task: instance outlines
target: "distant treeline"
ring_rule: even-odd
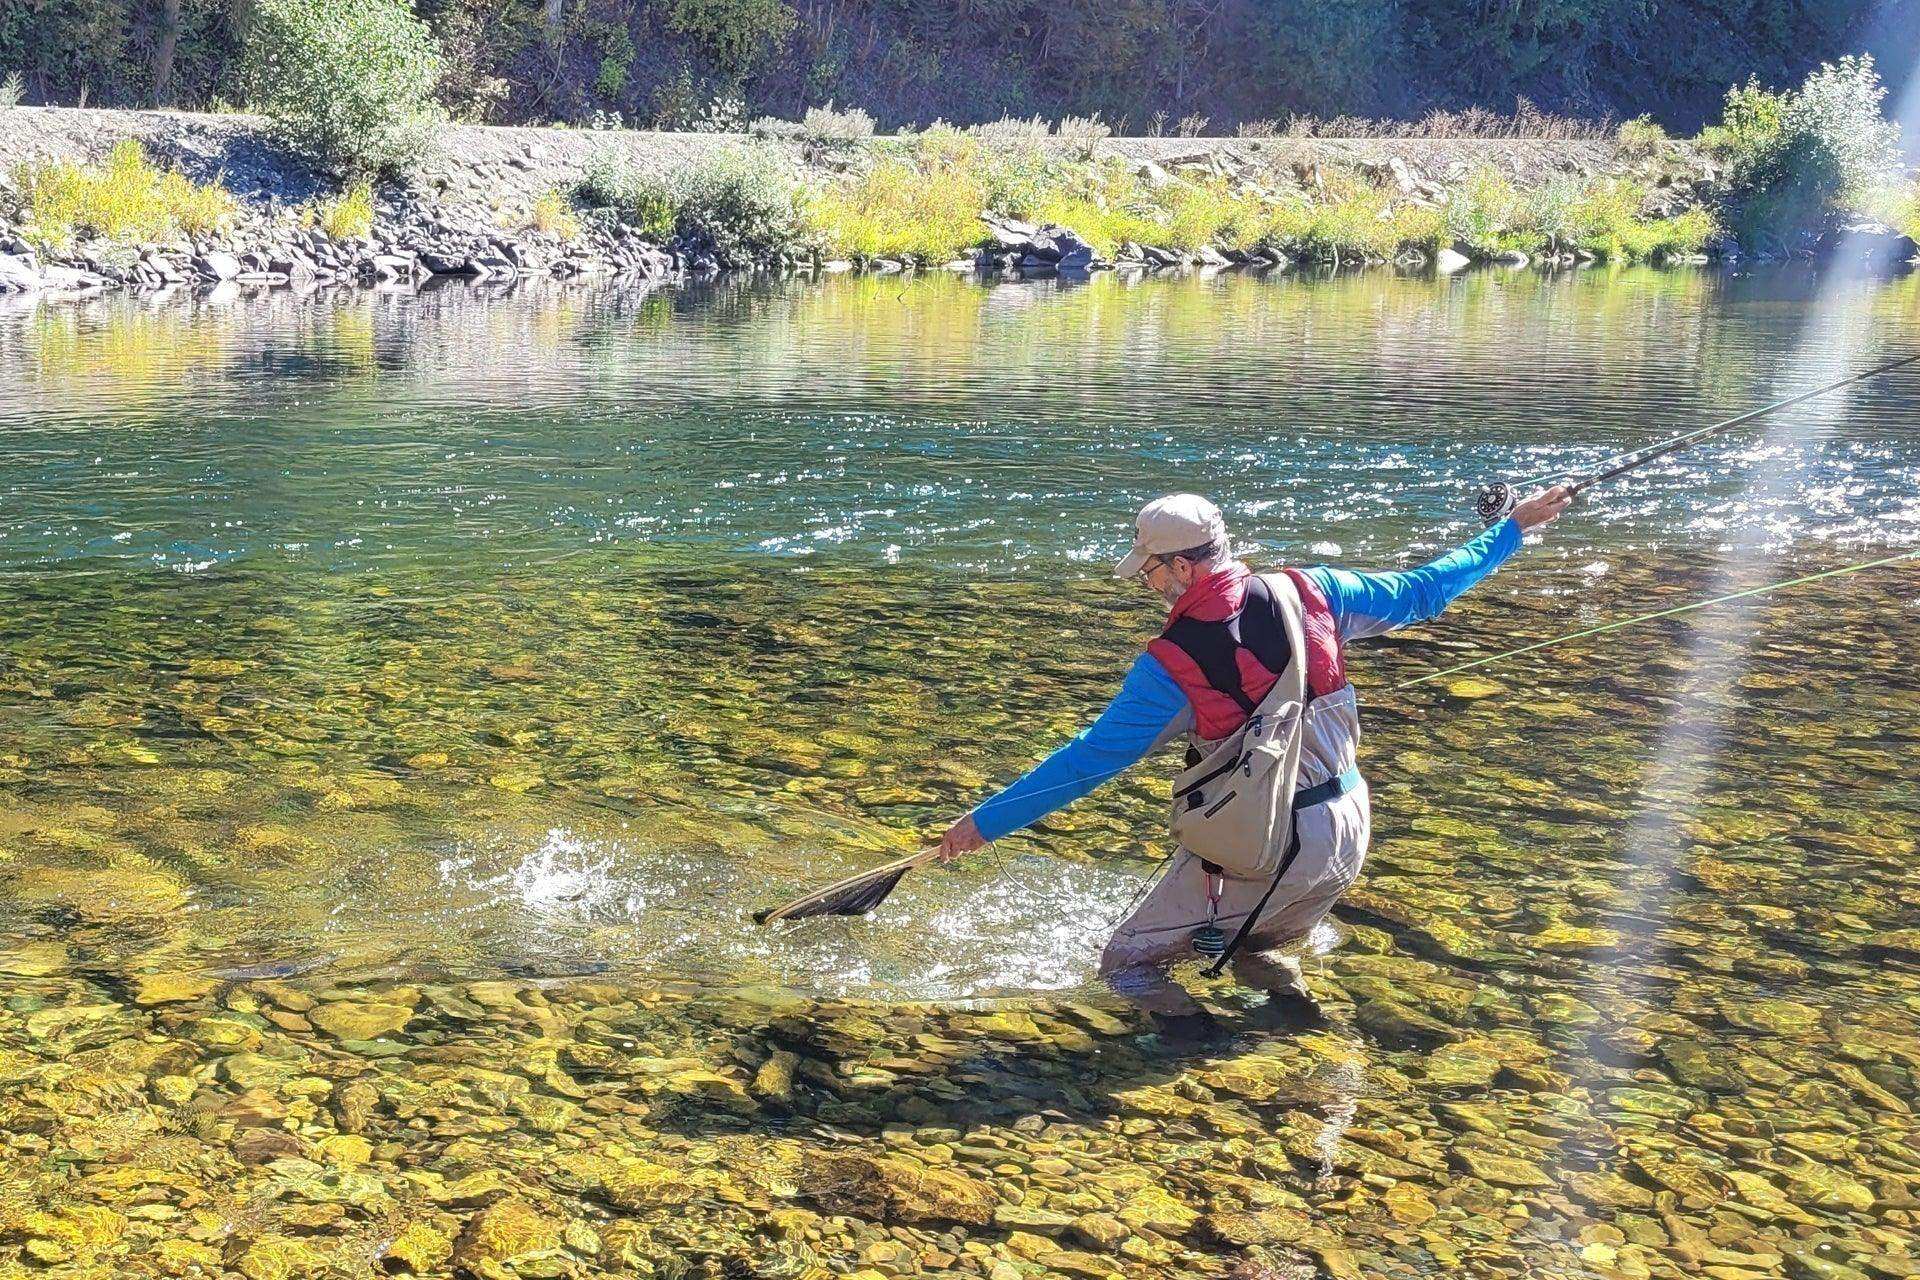
[[[1121,133],[1215,132],[1302,115],[1416,118],[1430,110],[1478,107],[1510,113],[1521,98],[1549,113],[1624,118],[1645,114],[1687,132],[1714,115],[1730,82],[1795,83],[1816,63],[1851,51],[1875,51],[1896,94],[1911,71],[1920,0],[1219,0],[411,0],[446,55],[439,95],[456,118],[494,122],[588,122],[604,111],[640,127],[726,127],[766,113],[794,118],[809,105],[863,106],[884,126],[1097,114]],[[253,0],[12,0],[0,5],[0,78],[17,73],[26,102],[200,108],[245,105],[237,73]],[[343,11],[380,0],[336,0]]]

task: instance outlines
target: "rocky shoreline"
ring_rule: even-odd
[[[450,279],[502,283],[539,278],[652,286],[720,274],[730,267],[787,274],[898,273],[940,269],[1008,280],[1080,276],[1094,271],[1281,270],[1300,265],[1279,249],[1204,244],[1188,249],[1127,241],[1104,257],[1074,228],[1021,222],[982,211],[982,246],[949,261],[921,261],[907,256],[835,257],[802,245],[767,251],[749,264],[726,260],[701,243],[648,237],[610,208],[579,208],[577,231],[542,229],[528,215],[539,198],[574,190],[597,156],[613,155],[636,171],[660,174],[740,143],[739,137],[451,126],[405,184],[384,185],[374,192],[372,224],[364,234],[332,236],[312,222],[311,207],[330,185],[272,144],[264,121],[243,116],[16,108],[0,110],[0,292],[73,300],[121,289],[135,291],[352,287],[408,289]],[[1130,165],[1149,188],[1192,178],[1246,191],[1277,172],[1307,190],[1333,169],[1355,174],[1407,205],[1439,210],[1471,175],[1491,167],[1520,185],[1623,176],[1648,186],[1647,216],[1666,217],[1703,203],[1715,182],[1713,163],[1679,143],[1654,156],[1628,154],[1616,144],[1590,141],[1374,139],[1152,139],[1102,139],[1098,154]],[[96,162],[120,139],[137,140],[158,162],[201,182],[217,180],[235,195],[239,214],[222,234],[150,242],[82,241],[61,254],[40,254],[27,236],[15,183],[19,166],[39,159]],[[1403,250],[1394,266],[1447,273],[1481,262],[1510,267],[1574,268],[1597,260],[1591,251],[1484,252],[1460,242],[1432,254]],[[869,162],[889,140],[874,138],[854,153],[788,136],[756,141],[784,157],[799,181]],[[1867,251],[1890,264],[1911,258],[1920,246],[1881,227]],[[1657,257],[1659,265],[1703,263],[1708,254],[1672,252]],[[1385,257],[1336,255],[1330,266],[1387,265]],[[1740,247],[1721,239],[1713,256],[1736,259]]]
[[[358,287],[409,288],[446,278],[489,282],[551,277],[648,286],[721,273],[723,265],[699,245],[650,240],[608,212],[585,211],[572,238],[515,223],[542,193],[572,189],[597,154],[612,153],[639,172],[663,173],[742,141],[724,136],[450,126],[405,186],[383,186],[375,192],[373,225],[365,235],[334,237],[300,219],[304,204],[325,194],[330,184],[272,145],[264,122],[252,117],[14,107],[0,112],[0,290],[57,299],[90,297],[111,290]],[[1612,144],[1588,142],[1157,138],[1104,140],[1101,151],[1135,165],[1154,183],[1173,175],[1242,178],[1257,165],[1285,164],[1306,175],[1325,165],[1356,168],[1419,199],[1444,200],[1445,176],[1492,163],[1522,182],[1604,171],[1619,162]],[[45,158],[95,163],[122,138],[138,141],[156,161],[199,181],[220,180],[237,198],[241,214],[226,234],[135,244],[84,241],[62,255],[39,255],[22,233],[11,185],[19,165]],[[1103,269],[1270,268],[1286,266],[1284,257],[1203,247],[1192,252],[1130,244],[1105,261],[1069,229],[988,218],[983,222],[983,248],[950,263],[830,257],[807,250],[781,250],[753,264],[754,270],[826,274],[851,271],[898,272],[943,268],[1021,280]],[[849,160],[790,137],[761,140],[787,157],[797,175],[842,170]]]

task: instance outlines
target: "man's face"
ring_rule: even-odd
[[[1153,555],[1143,566],[1138,576],[1141,581],[1160,595],[1170,605],[1175,604],[1191,582],[1191,564],[1180,556]]]

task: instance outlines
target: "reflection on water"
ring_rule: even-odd
[[[368,566],[476,554],[524,560],[628,541],[781,556],[845,555],[994,570],[1111,554],[1130,504],[1157,491],[1200,484],[1218,495],[1244,536],[1291,555],[1318,544],[1364,560],[1452,537],[1481,480],[1581,464],[1770,399],[1797,339],[1811,283],[1792,274],[1480,273],[1443,283],[1371,273],[1314,284],[1293,278],[982,289],[964,281],[839,281],[825,287],[744,286],[691,295],[349,297],[317,305],[286,300],[146,311],[133,302],[0,314],[0,357],[18,390],[0,405],[0,564],[89,555],[156,561],[185,571],[274,551],[305,564]],[[1758,504],[1742,494],[1758,434],[1734,435],[1624,482],[1583,527],[1594,541],[1726,540],[1736,528],[1766,524],[1776,546],[1804,536],[1863,541],[1915,534],[1914,375],[1895,375],[1838,397],[1853,413],[1831,440],[1781,446],[1801,483],[1792,500]],[[1920,277],[1858,289],[1863,361],[1908,330]]]
[[[1776,578],[1840,562],[1832,541],[1911,541],[1912,380],[1861,390],[1826,442],[1768,450],[1807,490],[1741,495],[1752,456],[1729,444],[1580,512],[1434,627],[1355,649],[1377,823],[1368,874],[1329,928],[1302,945],[1329,1024],[1307,1034],[1263,1034],[1246,992],[1194,979],[1235,1039],[1182,1056],[1088,983],[1101,940],[1157,859],[1168,768],[1152,765],[958,867],[912,875],[877,917],[754,929],[750,909],[902,850],[1084,722],[1157,621],[1151,601],[1102,573],[1136,496],[1175,484],[1224,491],[1250,537],[1309,557],[1388,564],[1467,531],[1457,510],[1481,469],[1592,455],[1760,394],[1795,315],[1792,279],[1626,274],[1616,278],[1281,281],[1005,292],[936,281],[554,302],[431,298],[179,313],[113,306],[1,314],[0,520],[0,1273],[321,1275],[728,1276],[1219,1276],[1243,1258],[1337,1276],[1901,1276],[1912,1273],[1920,1174],[1911,1110],[1920,1063],[1917,579],[1907,563],[1750,602],[1735,633],[1692,613],[1396,692],[1414,674],[1706,593],[1721,529],[1764,525]],[[1909,281],[1858,299],[1876,317],[1913,306]],[[1653,858],[1635,804],[1661,824]]]

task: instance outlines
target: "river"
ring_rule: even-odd
[[[913,876],[875,917],[756,929],[749,911],[916,844],[1087,722],[1158,621],[1155,601],[1106,575],[1141,500],[1178,488],[1213,494],[1252,561],[1409,567],[1470,536],[1479,482],[1571,469],[1795,390],[1793,361],[1843,318],[1861,366],[1905,352],[1920,276],[1863,284],[1820,313],[1805,273],[1775,270],[1288,277],[1008,286],[890,277],[639,291],[289,295],[0,309],[0,1273],[290,1276],[400,1272],[543,1276],[1215,1276],[1255,1262],[1339,1276],[1919,1275],[1920,1133],[1909,1114],[1920,1064],[1919,577],[1914,560],[1574,642],[1408,688],[1418,675],[1721,590],[1842,567],[1920,544],[1920,377],[1897,373],[1698,448],[1596,494],[1437,623],[1353,648],[1376,830],[1362,885],[1303,949],[1328,1025],[1276,1035],[1245,1019],[1249,994],[1192,978],[1235,1035],[1211,1050],[1172,1047],[1091,980],[1101,941],[1163,853],[1164,758],[953,869]]]

